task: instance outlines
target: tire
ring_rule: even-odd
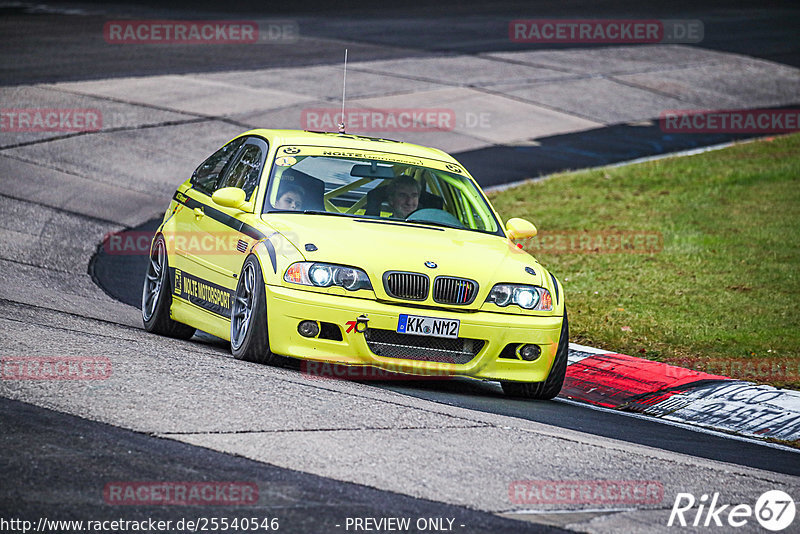
[[[147,332],[180,339],[189,339],[195,334],[195,328],[173,320],[170,315],[172,300],[172,283],[169,268],[166,244],[163,236],[159,234],[151,247],[148,265],[142,291],[142,304],[141,308],[144,328]]]
[[[502,387],[505,395],[540,400],[549,400],[555,398],[561,390],[565,377],[568,359],[569,343],[569,331],[567,315],[565,308],[558,348],[551,370],[546,380],[542,382],[502,382]]]
[[[260,263],[254,255],[250,255],[244,262],[235,294],[231,311],[231,352],[236,359],[263,364],[271,364],[275,356],[270,352],[266,314],[266,302],[265,287]]]

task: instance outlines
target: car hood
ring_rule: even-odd
[[[381,280],[385,271],[407,271],[427,274],[431,279],[440,275],[462,277],[477,281],[480,287],[472,308],[479,307],[494,284],[498,282],[507,282],[543,285],[545,271],[532,256],[521,250],[504,237],[472,231],[445,228],[415,224],[338,216],[284,213],[264,215],[264,220],[294,245],[308,260],[341,264],[361,268],[369,275],[377,295],[381,298],[389,298],[383,289]],[[307,252],[306,244],[313,244],[317,249],[313,252]],[[524,267],[533,267],[534,274],[527,273]],[[436,268],[427,267],[426,262],[435,262]]]

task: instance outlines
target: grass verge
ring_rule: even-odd
[[[501,216],[528,218],[539,228],[539,235],[525,243],[525,248],[563,281],[570,315],[571,341],[736,378],[800,390],[800,133],[741,144],[717,151],[614,168],[568,173],[489,195]]]

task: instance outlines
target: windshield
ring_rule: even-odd
[[[463,229],[503,235],[497,220],[482,194],[468,176],[438,168],[446,166],[460,172],[459,166],[438,162],[429,162],[400,155],[381,153],[357,153],[353,155],[328,149],[303,147],[302,153],[294,155],[280,155],[299,149],[283,147],[278,153],[271,172],[264,212],[313,212],[341,216],[375,218]]]

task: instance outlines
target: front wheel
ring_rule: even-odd
[[[266,317],[266,302],[265,287],[260,264],[256,257],[251,255],[244,262],[237,286],[231,313],[231,347],[233,355],[236,359],[265,364],[272,363],[273,355],[270,350]]]
[[[166,244],[163,236],[159,234],[156,238],[151,248],[148,266],[143,287],[141,311],[145,330],[152,333],[182,339],[189,339],[195,334],[195,328],[173,320],[170,315],[170,310],[172,302],[172,289]]]
[[[555,398],[561,390],[565,377],[568,359],[569,343],[569,331],[567,315],[565,308],[558,348],[550,373],[545,381],[528,383],[522,382],[502,382],[502,387],[505,394],[510,396],[541,400],[549,400]]]

